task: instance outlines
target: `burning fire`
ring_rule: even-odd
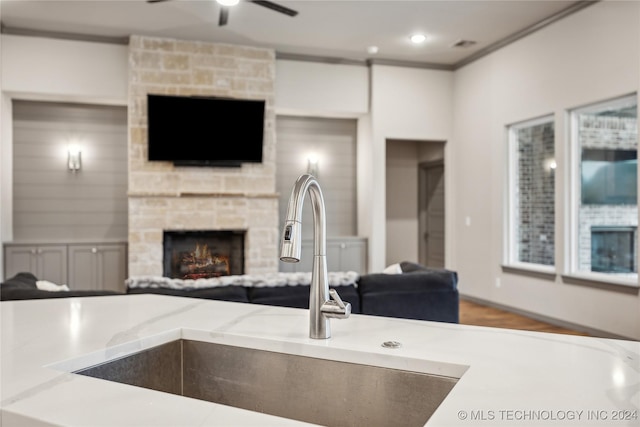
[[[207,244],[202,244],[196,243],[195,250],[184,255],[182,259],[181,271],[184,273],[184,278],[189,279],[216,277],[230,274],[229,257],[227,256],[213,255],[209,249]]]
[[[199,243],[196,243],[196,248],[194,252],[192,253],[196,260],[204,260],[209,263],[211,263],[213,258],[208,248],[207,244],[202,245],[202,248]]]

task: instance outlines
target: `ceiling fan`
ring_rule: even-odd
[[[267,0],[243,0],[249,3],[253,3],[270,9],[277,12],[293,17],[297,15],[297,11]],[[228,21],[230,7],[238,3],[238,0],[215,0],[221,5],[218,25],[222,26],[226,25]],[[147,0],[147,3],[160,3],[172,0]]]

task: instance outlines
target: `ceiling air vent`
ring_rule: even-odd
[[[470,47],[476,44],[477,44],[477,42],[472,40],[466,40],[462,39],[453,44],[452,47],[459,48],[465,48]]]

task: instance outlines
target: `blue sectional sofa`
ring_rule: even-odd
[[[355,284],[334,287],[344,301],[351,303],[353,313],[400,318],[457,323],[459,319],[459,296],[457,288],[458,278],[456,272],[441,269],[437,270],[426,268],[414,263],[404,262],[400,264],[402,274],[367,274],[360,276]],[[309,285],[297,285],[295,286],[261,287],[228,286],[192,289],[175,289],[163,287],[128,287],[127,294],[148,293],[249,303],[302,308],[308,308],[309,300]],[[0,300],[5,300],[106,295],[113,295],[117,292],[91,291],[53,292],[37,290],[35,283],[37,279],[31,273],[21,273],[0,285]]]

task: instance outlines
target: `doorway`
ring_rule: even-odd
[[[440,160],[419,163],[419,213],[419,262],[426,266],[436,268],[444,268],[445,264],[445,194],[444,161]]]
[[[407,261],[420,263],[429,267],[440,268],[445,265],[444,246],[445,237],[444,226],[444,155],[445,141],[387,139],[386,147],[386,265]]]

